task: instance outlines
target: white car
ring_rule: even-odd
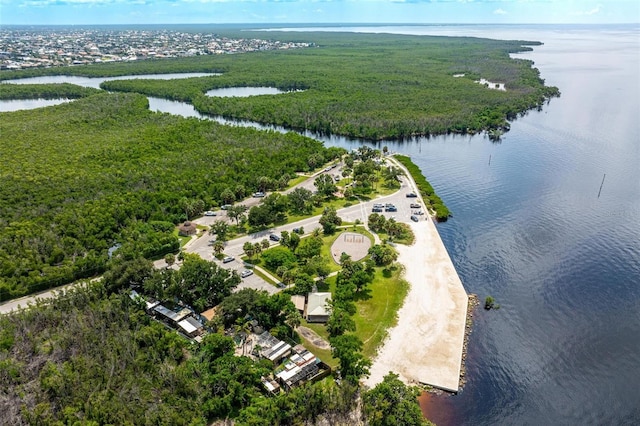
[[[234,257],[230,256],[227,256],[223,258],[222,262],[225,263],[229,263],[233,261],[234,261]]]
[[[217,214],[213,211],[206,211],[204,214],[204,216],[216,216]]]
[[[253,274],[253,271],[246,269],[242,271],[240,275],[241,275],[242,278],[245,278]]]

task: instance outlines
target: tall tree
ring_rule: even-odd
[[[382,382],[363,394],[364,412],[367,423],[372,426],[394,426],[398,425],[415,426],[430,426],[433,424],[425,419],[420,409],[417,399],[420,394],[420,390],[415,387],[406,385],[399,379],[397,374],[390,373],[384,377]]]
[[[241,204],[237,204],[232,206],[227,209],[227,213],[228,217],[236,221],[236,224],[239,225],[239,223],[242,218],[245,214],[247,210],[247,206]]]
[[[210,226],[209,233],[211,235],[216,235],[216,239],[220,241],[227,241],[227,234],[229,231],[229,224],[222,220],[217,220]]]
[[[328,207],[324,209],[324,210],[319,221],[323,228],[324,235],[329,235],[334,234],[338,226],[342,225],[342,220],[337,214],[337,210],[333,207]]]
[[[330,339],[333,357],[340,359],[340,373],[343,379],[352,383],[357,383],[361,378],[369,375],[369,368],[371,365],[371,361],[365,358],[361,352],[363,345],[361,340],[356,336],[352,334],[343,334]]]

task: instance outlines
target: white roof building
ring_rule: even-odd
[[[322,292],[318,293],[309,293],[306,310],[306,320],[309,322],[327,322],[330,314],[328,303],[331,299],[331,293],[327,292]]]

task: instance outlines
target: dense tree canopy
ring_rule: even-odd
[[[116,252],[125,257],[160,257],[177,250],[180,244],[173,233],[174,224],[195,213],[184,207],[200,205],[199,210],[221,204],[224,190],[239,186],[257,189],[259,179],[265,176],[275,179],[308,169],[307,158],[312,155],[329,155],[321,143],[295,134],[266,133],[251,129],[222,126],[215,123],[149,112],[145,98],[139,95],[102,93],[55,107],[1,114],[0,125],[1,142],[0,195],[0,301],[102,272],[108,259],[107,250],[117,242],[122,245]]]
[[[417,402],[417,398],[421,391],[417,388],[408,386],[398,379],[398,374],[390,373],[374,388],[365,392],[363,396],[364,406],[364,412],[370,426],[394,426],[398,425],[413,426],[429,426],[433,424],[424,418]]]
[[[315,47],[285,51],[255,52],[250,54],[207,56],[135,63],[102,64],[93,66],[3,73],[3,79],[31,75],[68,73],[97,76],[195,71],[222,72],[219,76],[185,79],[168,84],[158,80],[115,80],[102,83],[107,90],[132,91],[165,98],[189,101],[201,112],[227,117],[281,125],[292,128],[373,139],[409,137],[418,134],[476,131],[506,126],[506,121],[531,108],[541,105],[547,97],[559,94],[557,89],[546,87],[531,61],[510,58],[508,54],[531,49],[526,46],[540,44],[535,42],[490,40],[473,38],[416,36],[383,34],[309,33],[302,35],[253,32],[254,37],[315,42]],[[205,96],[206,90],[235,86],[264,86],[275,87],[291,93],[243,98]],[[474,82],[481,78],[505,84],[506,91],[493,90]]]

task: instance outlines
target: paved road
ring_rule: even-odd
[[[224,264],[213,257],[213,252],[209,242],[212,238],[207,232],[200,237],[191,241],[183,248],[186,252],[195,253],[207,260],[214,260],[221,266],[240,272],[246,268],[240,257],[244,254],[243,247],[244,243],[249,242],[256,243],[268,238],[271,233],[279,235],[283,231],[291,232],[294,228],[303,227],[306,235],[321,227],[319,223],[320,215],[295,222],[238,238],[227,242],[224,253],[235,258],[234,261]],[[397,208],[397,212],[381,212],[387,218],[393,217],[400,222],[409,222],[411,214],[417,210],[410,208],[410,203],[421,203],[420,198],[406,198],[408,192],[418,192],[411,180],[401,175],[401,189],[394,194],[358,204],[338,210],[338,214],[345,222],[352,222],[359,221],[365,224],[372,211],[373,203],[393,203]],[[0,304],[0,314],[9,312],[19,306],[23,307],[38,298],[43,299],[51,298],[56,291],[76,284],[54,289],[34,296],[28,296]],[[254,273],[244,279],[237,289],[248,288],[253,288],[257,290],[265,290],[272,294],[280,290]],[[321,174],[339,175],[343,169],[339,166],[333,169],[324,169],[316,173],[311,178],[284,192],[289,192],[297,187],[303,187],[315,192],[314,178]],[[219,210],[216,216],[205,216],[192,221],[196,223],[208,226],[217,220],[230,221],[225,211]],[[263,198],[248,198],[240,203],[249,208],[260,203]],[[159,268],[167,266],[163,259],[153,262]],[[420,216],[420,220],[429,219],[428,215]],[[269,240],[271,245],[278,244]]]
[[[80,281],[51,289],[34,295],[26,296],[1,303],[0,306],[0,315],[26,308],[30,304],[35,304],[37,300],[47,300],[56,297],[58,293],[83,283],[86,281]],[[92,279],[98,281],[101,277]]]

